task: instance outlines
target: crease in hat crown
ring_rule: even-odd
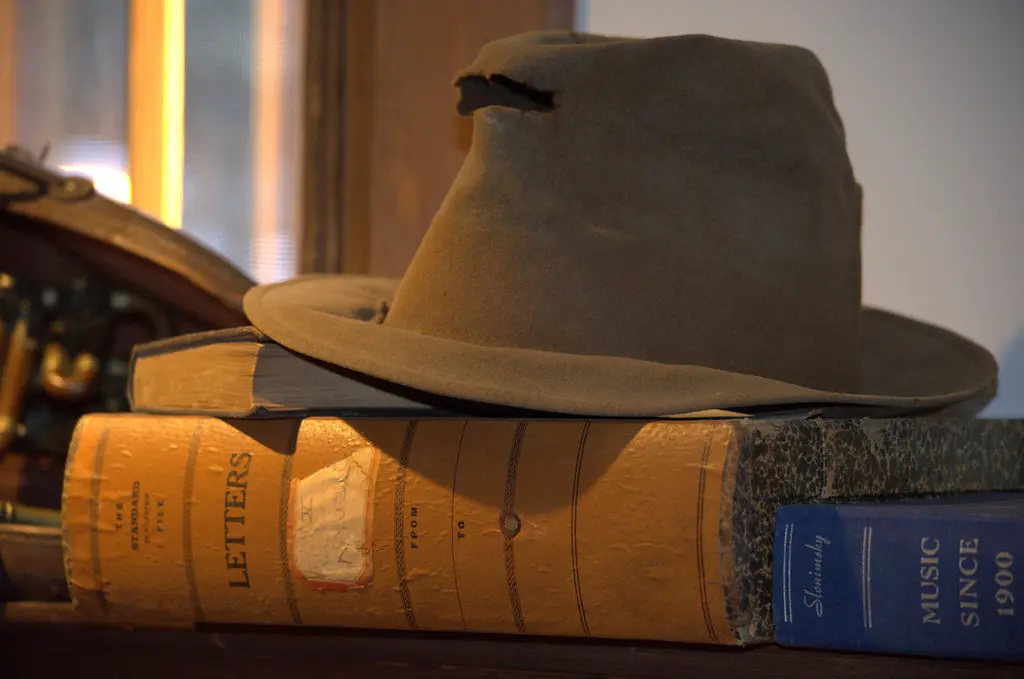
[[[245,304],[252,323],[297,353],[422,391],[504,405],[594,415],[647,415],[746,405],[835,402],[918,408],[969,398],[995,381],[996,364],[985,348],[944,329],[863,307],[861,297],[861,191],[846,150],[845,134],[825,69],[812,52],[801,47],[696,35],[643,39],[564,32],[519,34],[488,44],[454,80],[462,95],[460,109],[474,118],[471,148],[380,321],[372,325],[349,318],[342,303],[347,283],[337,278],[298,279],[251,289]]]

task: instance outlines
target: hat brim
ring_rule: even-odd
[[[301,355],[416,390],[457,399],[524,409],[576,415],[626,417],[657,417],[714,409],[730,410],[809,404],[883,407],[909,411],[938,408],[968,400],[995,386],[998,365],[986,349],[948,330],[887,311],[865,307],[862,320],[861,389],[858,393],[834,393],[751,375],[730,372],[697,365],[671,365],[628,358],[582,355],[478,345],[429,336],[369,321],[364,313],[352,312],[391,295],[395,282],[358,276],[308,275],[249,289],[242,302],[249,321],[272,340]]]

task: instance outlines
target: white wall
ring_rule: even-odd
[[[643,37],[691,33],[799,44],[814,50],[830,73],[838,106],[847,128],[849,149],[856,173],[865,188],[863,301],[943,325],[971,337],[991,350],[1000,362],[1001,391],[985,413],[990,416],[1024,417],[1024,1],[1008,0],[579,0],[578,29],[592,32]]]

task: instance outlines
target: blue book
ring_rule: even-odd
[[[1024,521],[1024,493],[990,494],[981,493],[936,499],[782,506],[776,515],[772,564],[772,605],[775,640],[780,646],[970,659],[1024,660]]]

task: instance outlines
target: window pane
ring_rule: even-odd
[[[130,195],[126,136],[127,0],[20,0],[15,7],[17,26],[15,55],[17,74],[12,138],[0,142],[18,145],[38,154],[49,146],[47,163],[93,177],[98,190],[126,202]]]
[[[185,137],[183,229],[232,260],[260,283],[287,278],[296,271],[297,224],[300,139],[301,37],[302,3],[294,0],[186,0]]]
[[[169,0],[185,7],[185,109],[182,229],[225,256],[261,283],[283,279],[297,272],[296,247],[300,237],[298,220],[301,148],[302,26],[305,4],[300,0]],[[0,145],[15,144],[38,154],[48,147],[47,163],[92,177],[100,191],[125,202],[132,201],[127,128],[130,0],[7,0],[15,4],[15,101],[0,104],[11,105],[9,130]]]

